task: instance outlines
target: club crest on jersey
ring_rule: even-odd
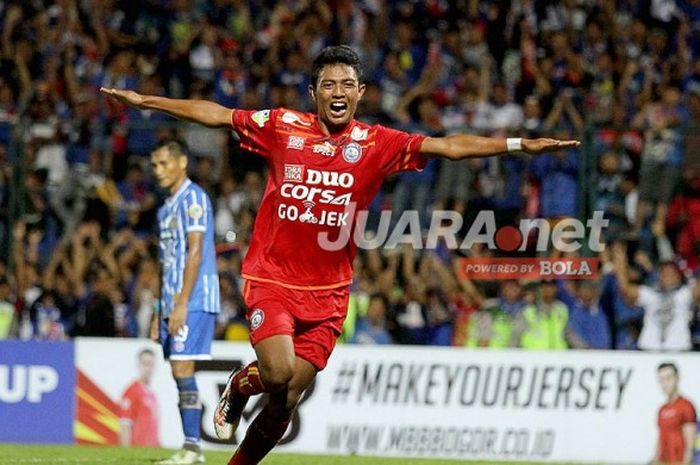
[[[305,138],[304,137],[294,136],[289,136],[288,141],[287,148],[297,150],[303,150],[305,142]]]
[[[361,129],[358,127],[354,127],[350,134],[351,139],[357,142],[365,140],[368,138],[368,129]]]
[[[343,147],[342,155],[345,161],[349,163],[355,163],[361,158],[362,154],[362,147],[358,143],[354,142],[350,142]]]
[[[251,119],[262,129],[270,118],[270,110],[262,110],[255,112],[251,117]]]
[[[326,140],[323,144],[315,144],[313,147],[313,153],[317,153],[327,157],[331,157],[335,155],[336,147]]]
[[[284,181],[291,182],[303,182],[304,165],[294,164],[284,164]]]
[[[192,204],[187,210],[188,216],[194,220],[196,220],[200,219],[203,215],[203,209],[200,205],[196,204]]]
[[[257,308],[252,312],[250,319],[250,326],[252,332],[257,329],[263,324],[265,317],[264,312],[261,308]]]

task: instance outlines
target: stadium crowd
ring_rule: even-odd
[[[401,174],[390,180],[374,202],[368,220],[375,228],[382,210],[417,210],[428,227],[432,210],[451,209],[464,215],[466,225],[483,209],[493,210],[500,225],[515,224],[520,218],[582,218],[599,209],[609,221],[599,280],[574,282],[470,281],[456,277],[457,258],[494,254],[483,246],[461,251],[397,249],[362,250],[357,256],[348,317],[341,340],[348,343],[393,343],[492,347],[687,350],[700,348],[700,296],[692,278],[700,269],[700,0],[638,0],[388,1],[142,0],[136,9],[129,0],[0,1],[0,242],[4,256],[0,266],[0,337],[56,339],[79,335],[145,337],[159,289],[155,211],[166,195],[155,188],[148,157],[159,141],[175,138],[185,143],[191,156],[191,176],[208,191],[215,203],[222,305],[216,337],[233,341],[247,338],[239,272],[266,179],[264,161],[240,150],[234,134],[176,122],[161,114],[125,108],[98,95],[100,86],[135,89],[141,93],[214,100],[229,107],[312,109],[306,96],[311,58],[327,44],[346,43],[357,49],[363,60],[367,89],[359,111],[359,119],[433,136],[466,131],[491,135],[547,136],[583,139],[583,148],[531,158],[518,155],[445,164],[433,159],[424,171]]]

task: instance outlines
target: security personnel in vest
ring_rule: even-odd
[[[507,348],[519,345],[519,340],[513,340],[515,322],[526,305],[522,295],[522,286],[518,280],[506,280],[501,283],[500,298],[482,300],[480,304],[481,310],[470,316],[467,337],[465,347]]]
[[[516,324],[515,330],[519,334],[520,346],[525,349],[542,350],[562,350],[568,348],[567,339],[567,330],[569,311],[567,306],[557,298],[557,286],[555,280],[543,280],[540,286],[539,297],[535,303],[524,308]]]

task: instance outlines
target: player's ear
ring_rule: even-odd
[[[184,154],[178,157],[178,162],[180,169],[185,170],[187,169],[188,163],[188,157]]]
[[[358,100],[361,99],[364,94],[366,90],[366,83],[365,85],[364,83],[359,85],[358,98]]]
[[[308,87],[309,96],[315,104],[316,100],[315,91],[314,86],[310,84]]]

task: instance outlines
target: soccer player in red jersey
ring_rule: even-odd
[[[667,397],[667,402],[659,409],[657,422],[659,430],[659,434],[654,462],[656,464],[668,464],[689,465],[693,462],[694,446],[697,429],[696,421],[697,417],[695,409],[691,401],[680,395],[678,384],[679,378],[677,366],[672,363],[662,363],[658,368],[658,378],[662,390]]]
[[[121,431],[120,440],[122,446],[159,446],[158,415],[158,405],[156,397],[150,386],[151,379],[155,368],[155,353],[149,349],[142,349],[138,355],[138,378],[131,383],[124,392],[121,399]]]
[[[258,111],[230,109],[209,101],[172,99],[143,95],[127,90],[101,89],[107,94],[124,103],[145,109],[156,110],[210,127],[232,127],[240,139],[241,147],[264,157],[269,166],[269,180],[255,221],[253,237],[242,268],[251,340],[258,360],[232,374],[215,413],[215,427],[219,438],[231,438],[249,396],[270,393],[270,401],[253,422],[228,465],[251,465],[259,463],[281,438],[287,428],[293,411],[304,391],[325,366],[337,339],[346,313],[356,245],[352,240],[338,250],[321,246],[320,237],[333,241],[354,222],[352,212],[365,209],[378,191],[385,176],[404,170],[421,170],[431,156],[454,160],[497,155],[517,149],[533,154],[576,147],[579,142],[548,139],[511,139],[458,135],[434,138],[361,123],[354,118],[358,103],[365,90],[358,55],[346,45],[325,48],[314,60],[309,94],[316,106],[316,114],[304,113],[282,108]]]

